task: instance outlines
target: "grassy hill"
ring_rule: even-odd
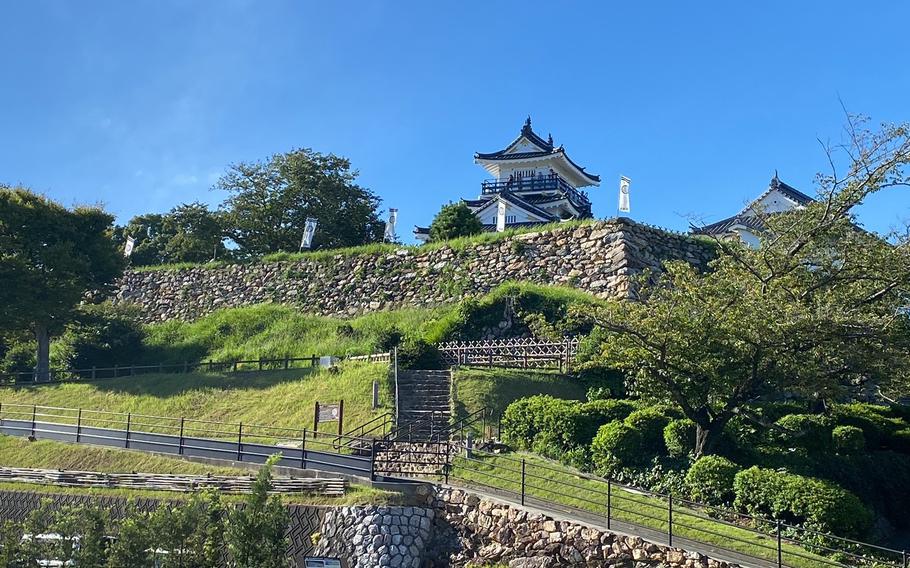
[[[394,405],[389,381],[388,364],[351,363],[342,364],[340,372],[309,370],[269,371],[232,374],[156,374],[95,381],[0,389],[0,403],[8,407],[10,403],[87,409],[170,417],[182,417],[205,420],[265,425],[290,428],[312,428],[314,402],[334,402],[345,399],[345,431],[364,422],[376,415],[392,409]],[[381,408],[376,411],[371,410],[373,380],[379,382]],[[319,430],[329,432],[336,428],[334,423],[324,424]]]
[[[492,416],[498,417],[510,403],[518,399],[539,394],[574,400],[584,400],[587,388],[581,381],[562,375],[555,371],[541,370],[461,368],[454,372],[453,389],[453,410],[456,419],[463,418],[485,407],[491,410]]]

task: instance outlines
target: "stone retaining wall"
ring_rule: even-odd
[[[619,535],[571,522],[561,521],[477,496],[461,490],[440,488],[436,493],[434,506],[437,510],[434,541],[427,552],[427,559],[435,566],[463,567],[502,564],[514,568],[552,568],[559,567],[580,568],[607,567],[640,568],[740,568],[736,565],[715,560],[698,553],[651,543],[640,538]]]
[[[712,257],[712,249],[703,242],[620,218],[569,228],[522,234],[488,243],[478,243],[457,251],[449,247],[427,249],[403,248],[394,252],[342,256],[327,259],[241,264],[209,269],[203,267],[126,273],[114,295],[114,302],[137,305],[145,322],[173,319],[193,320],[220,308],[272,302],[297,306],[311,313],[339,316],[353,316],[382,309],[443,304],[484,293],[509,280],[573,286],[603,297],[626,297],[629,291],[630,277],[646,268],[660,268],[662,261],[679,258],[702,266]]]
[[[315,552],[315,556],[336,557],[346,560],[348,568],[368,568],[385,567],[420,568],[425,547],[430,538],[435,512],[432,508],[412,507],[344,507],[326,511],[321,533]]]

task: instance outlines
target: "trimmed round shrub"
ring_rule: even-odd
[[[636,406],[633,402],[626,400],[621,400],[611,399],[609,400],[592,400],[581,405],[582,412],[589,417],[592,422],[596,424],[595,430],[601,426],[608,423],[619,420],[623,420],[636,410]]]
[[[865,437],[862,429],[854,426],[836,426],[832,432],[832,440],[835,448],[839,453],[848,454],[860,452],[865,449]]]
[[[787,433],[775,432],[776,440],[779,444],[789,447],[803,448],[812,451],[823,451],[831,448],[831,434],[834,422],[831,418],[823,415],[807,414],[791,414],[779,419],[775,424],[791,432]]]
[[[890,447],[888,440],[895,432],[908,426],[906,422],[894,416],[891,407],[862,403],[836,405],[833,410],[833,414],[838,425],[845,425],[858,427],[862,430],[869,447],[875,448],[882,447]]]
[[[866,537],[872,523],[872,513],[857,496],[833,483],[814,478],[754,467],[736,473],[734,480],[735,508],[753,515],[768,516],[792,524],[799,524],[818,531],[856,539]]]
[[[545,395],[537,395],[516,400],[508,405],[502,416],[502,433],[503,441],[516,449],[530,450],[537,436],[543,428],[543,420],[546,407],[553,398]]]
[[[518,400],[508,406],[503,416],[503,438],[505,442],[519,449],[529,449],[555,459],[560,457],[562,453],[578,447],[588,447],[596,434],[598,427],[606,422],[603,417],[602,403],[607,403],[612,401],[600,401],[582,404],[576,401],[559,399],[546,395],[538,395]]]
[[[639,433],[641,440],[641,451],[649,456],[659,455],[665,453],[665,449],[663,437],[664,429],[671,420],[657,408],[644,408],[631,413],[625,420],[625,424]]]
[[[679,457],[687,455],[693,452],[695,447],[696,426],[694,422],[688,419],[677,419],[668,423],[663,432],[664,442],[666,448],[670,455],[675,457]]]
[[[734,480],[736,475],[740,470],[739,466],[726,458],[714,455],[707,455],[697,459],[687,473],[685,479],[689,494],[693,500],[712,505],[728,505],[734,500]]]
[[[623,467],[647,463],[647,453],[642,450],[642,437],[639,431],[623,422],[616,421],[605,425],[600,428],[592,443],[591,450],[591,459],[596,471],[605,474],[611,474]]]

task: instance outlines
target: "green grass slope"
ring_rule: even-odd
[[[287,428],[312,428],[314,403],[345,401],[345,431],[383,412],[391,410],[394,405],[387,364],[343,363],[339,372],[308,370],[270,371],[230,374],[156,374],[88,382],[51,384],[33,387],[0,388],[0,399],[4,417],[15,408],[10,404],[36,405],[85,409],[168,417],[182,417],[200,420],[264,425]],[[379,382],[381,408],[376,411],[371,410],[373,380]],[[321,425],[320,431],[331,432],[338,427],[334,422]]]
[[[521,398],[541,394],[572,400],[584,400],[586,393],[586,386],[576,379],[564,376],[557,372],[544,370],[461,368],[454,372],[453,393],[453,408],[456,419],[463,418],[485,407],[491,410],[492,416],[498,417],[511,402]]]

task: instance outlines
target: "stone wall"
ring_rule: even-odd
[[[500,564],[515,568],[591,568],[596,567],[653,568],[738,568],[737,565],[715,560],[698,553],[652,543],[637,537],[624,536],[571,522],[561,521],[477,496],[461,490],[440,488],[437,492],[434,505],[438,512],[434,529],[435,538],[426,552],[427,562],[435,566],[465,567]]]
[[[315,556],[336,557],[345,560],[349,568],[368,568],[385,567],[420,568],[425,547],[430,539],[435,511],[429,507],[346,507],[328,510],[323,521],[322,530],[315,552]]]
[[[220,308],[273,302],[297,306],[311,313],[339,316],[353,316],[382,309],[450,303],[466,296],[482,294],[509,280],[573,286],[603,297],[624,297],[628,294],[630,277],[646,268],[660,268],[662,261],[679,258],[702,266],[711,257],[712,249],[703,242],[620,218],[581,226],[520,235],[457,249],[445,246],[440,248],[403,248],[391,253],[339,255],[329,259],[240,264],[208,269],[203,267],[126,273],[115,294],[114,302],[138,305],[144,321],[151,322],[173,319],[192,320]]]

